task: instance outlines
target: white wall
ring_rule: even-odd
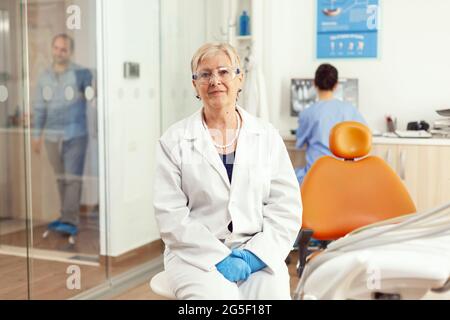
[[[72,33],[75,44],[75,50],[73,58],[73,61],[85,67],[96,70],[97,66],[96,55],[97,47],[96,34],[93,32],[96,28],[96,2],[89,0],[65,0],[64,8],[67,8],[71,5],[77,5],[81,11],[81,30],[77,30]],[[70,16],[64,10],[64,17]]]
[[[106,180],[101,179],[101,201],[106,202],[107,226],[101,225],[102,234],[108,229],[108,255],[117,256],[159,238],[152,203],[154,155],[154,147],[159,135],[160,104],[159,53],[159,0],[108,0],[103,2],[103,15],[99,9],[98,14],[103,16],[103,33],[99,30],[98,36],[104,40],[103,54],[100,49],[98,61],[105,61],[99,73],[99,84],[105,86],[99,88],[100,104],[100,116],[105,118],[105,127],[99,127],[100,141],[104,138],[105,144],[100,146],[100,155],[105,154],[105,158],[100,157],[100,170],[102,178],[106,174]],[[123,64],[125,60],[140,63],[140,79],[123,79]],[[101,211],[101,223],[104,221],[105,210]],[[101,251],[105,254],[104,242]]]
[[[161,5],[161,97],[162,107],[161,111],[162,127],[163,132],[172,124],[181,119],[186,117],[194,112],[201,107],[201,103],[197,101],[195,91],[191,83],[191,74],[190,65],[191,57],[199,46],[205,42],[207,32],[205,11],[210,4],[205,1],[217,1],[215,0],[162,0]]]
[[[380,0],[381,14],[379,37],[379,57],[375,59],[347,60],[319,60],[315,58],[316,8],[316,0],[263,0],[265,5],[264,52],[264,68],[267,79],[268,95],[272,121],[279,129],[284,131],[296,127],[296,119],[289,116],[289,82],[292,77],[313,77],[318,64],[328,61],[337,67],[342,77],[359,77],[359,101],[360,109],[372,129],[385,131],[384,114],[392,114],[398,117],[398,127],[405,130],[407,122],[422,119],[430,122],[439,117],[434,111],[435,109],[450,108],[450,20],[447,15],[450,10],[450,0]]]
[[[226,42],[230,40],[237,46],[234,36],[237,32],[236,25],[238,17],[243,9],[249,9],[251,0],[163,0],[161,4],[161,99],[162,106],[161,115],[163,132],[173,123],[186,117],[202,107],[202,103],[195,98],[195,91],[191,83],[190,61],[196,49],[206,42]]]

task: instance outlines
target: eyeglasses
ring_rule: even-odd
[[[201,84],[209,84],[213,76],[217,77],[221,82],[229,82],[236,78],[237,75],[241,73],[239,68],[234,69],[230,67],[221,67],[216,69],[217,73],[215,73],[210,70],[203,70],[193,74],[192,77],[193,80],[197,81]]]

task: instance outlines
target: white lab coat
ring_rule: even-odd
[[[242,99],[243,107],[251,114],[255,115],[264,120],[269,120],[269,111],[266,92],[267,92],[263,73],[262,69],[260,65],[256,60],[256,56],[254,55],[249,56],[248,70],[244,84]]]
[[[173,255],[190,265],[207,272],[215,269],[215,265],[231,253],[230,248],[237,247],[248,249],[268,265],[268,273],[280,268],[291,249],[301,226],[302,207],[299,187],[293,167],[282,139],[273,126],[258,119],[239,107],[238,108],[243,120],[237,146],[231,186],[228,178],[226,170],[209,134],[204,127],[200,110],[191,116],[171,126],[160,139],[157,145],[157,151],[154,196],[155,214],[161,237],[166,246],[165,261],[170,260]],[[233,233],[229,232],[227,228],[229,221],[233,221]]]

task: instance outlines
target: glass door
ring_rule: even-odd
[[[0,299],[67,299],[107,281],[107,259],[100,256],[100,242],[97,109],[97,85],[96,0],[2,0],[0,6],[0,94],[0,283]]]
[[[27,129],[26,144],[27,159],[30,218],[30,299],[67,299],[107,281],[105,260],[100,257],[99,178],[98,174],[97,87],[96,0],[34,0],[23,2],[25,16],[26,50],[27,82],[29,102],[26,106]]]
[[[0,284],[0,299],[25,299],[29,298],[28,275],[28,244],[26,198],[25,177],[25,157],[23,124],[21,115],[23,111],[25,98],[24,93],[24,83],[23,79],[24,67],[21,54],[23,48],[21,7],[17,5],[18,1],[12,0],[1,0],[0,5]]]

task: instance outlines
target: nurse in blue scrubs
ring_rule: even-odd
[[[300,149],[306,144],[306,167],[296,168],[296,173],[299,183],[302,184],[305,175],[316,159],[326,155],[331,155],[329,148],[329,135],[332,128],[337,124],[344,121],[357,121],[366,124],[366,121],[355,107],[349,103],[336,99],[334,94],[338,84],[338,72],[336,68],[329,64],[322,64],[317,69],[315,75],[314,83],[318,96],[319,100],[310,107],[300,112],[298,122],[298,127],[296,135],[296,148]]]

